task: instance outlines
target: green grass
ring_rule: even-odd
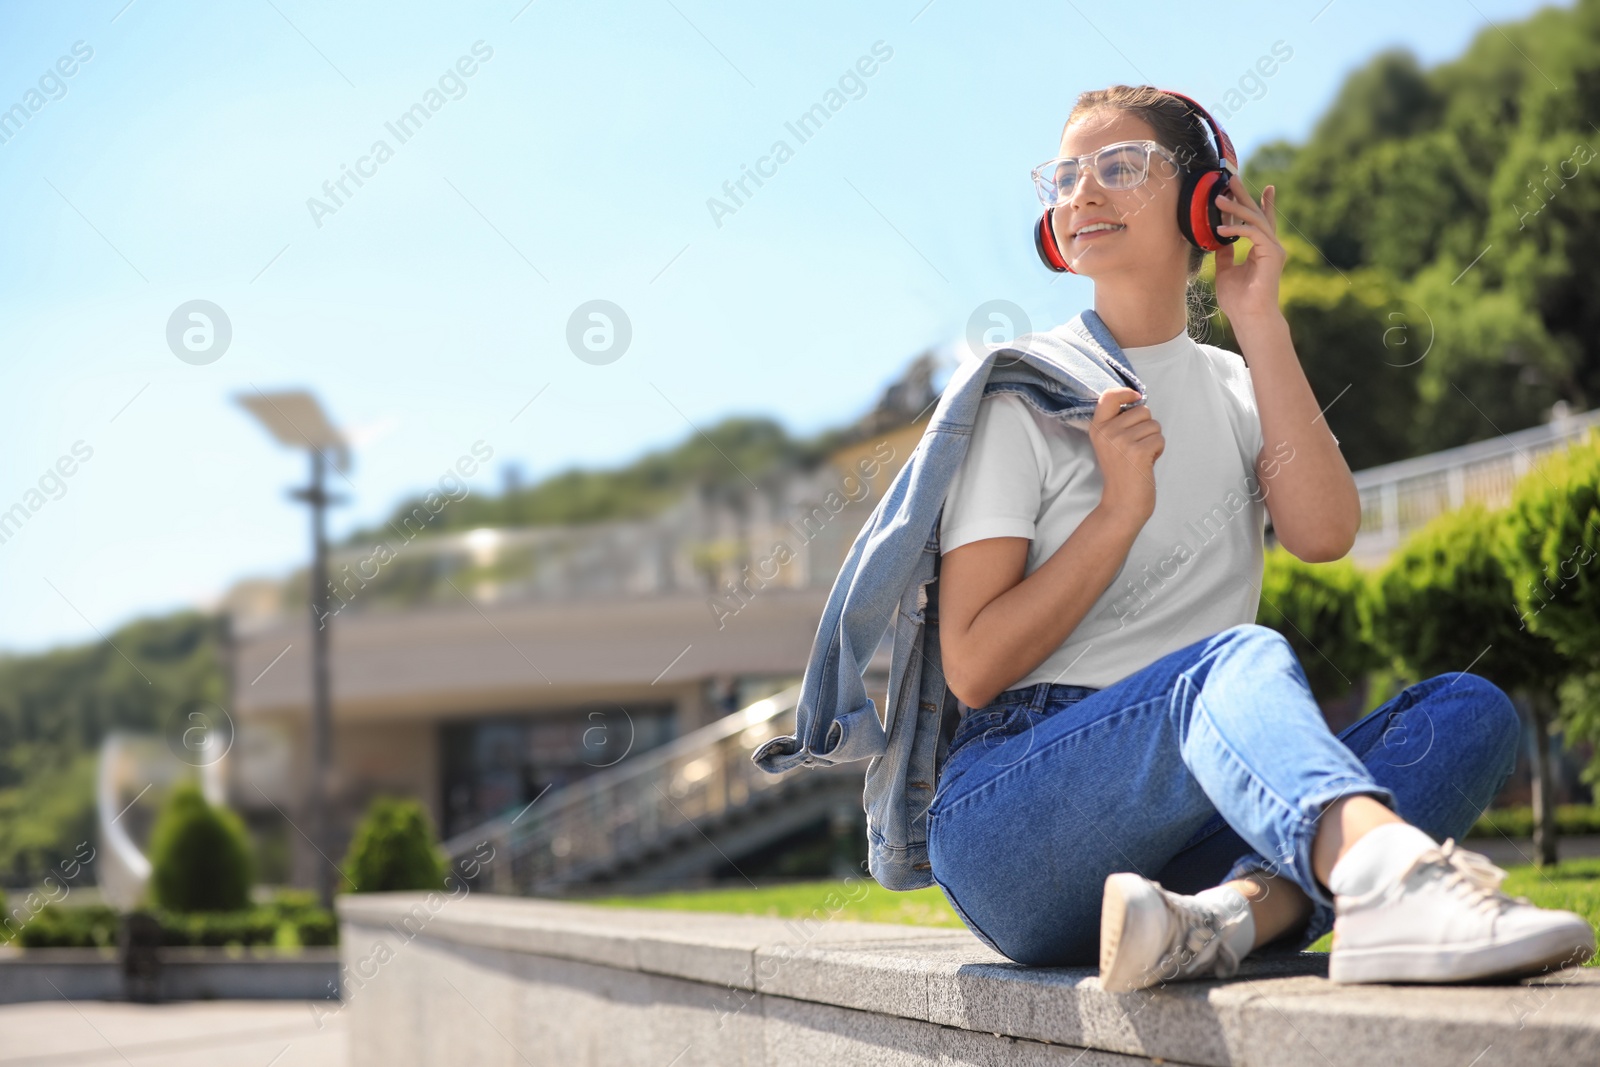
[[[937,886],[905,892],[888,891],[869,878],[788,883],[761,889],[736,888],[583,899],[584,903],[617,906],[734,913],[780,918],[838,918],[855,921],[961,928],[962,924]]]
[[[733,913],[782,918],[840,918],[846,920],[958,928],[963,926],[937,886],[906,892],[891,892],[870,879],[806,881],[759,889],[738,888],[584,899],[585,903],[614,906]],[[1524,896],[1537,905],[1575,911],[1600,930],[1600,857],[1567,860],[1554,869],[1542,871],[1532,866],[1510,867],[1502,889],[1513,896]],[[1327,952],[1331,934],[1311,946],[1310,951]],[[1600,956],[1585,965],[1600,966]]]

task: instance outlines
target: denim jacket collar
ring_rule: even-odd
[[[857,535],[829,594],[802,680],[794,734],[769,739],[755,750],[751,759],[769,774],[868,758],[864,791],[871,873],[886,889],[907,890],[932,885],[927,856],[926,813],[961,709],[943,680],[937,626],[938,522],[950,483],[963,459],[983,396],[1013,391],[1041,413],[1083,431],[1091,420],[1101,391],[1127,385],[1144,397],[1146,389],[1097,313],[1087,309],[1054,330],[1027,334],[960,365],[953,373],[922,436]],[[894,624],[894,640],[884,717],[866,693],[861,675],[889,625]]]

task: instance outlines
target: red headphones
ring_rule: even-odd
[[[1230,139],[1204,108],[1188,96],[1169,90],[1160,90],[1190,105],[1211,131],[1221,165],[1215,168],[1199,169],[1183,166],[1183,181],[1178,194],[1177,213],[1180,232],[1192,244],[1206,251],[1214,252],[1237,241],[1238,234],[1224,236],[1217,233],[1217,227],[1222,224],[1221,212],[1214,200],[1226,191],[1230,173],[1237,173],[1238,167],[1234,148]],[[1056,272],[1074,272],[1059,248],[1054,231],[1052,217],[1055,208],[1049,208],[1034,226],[1034,243],[1039,256],[1048,268]]]

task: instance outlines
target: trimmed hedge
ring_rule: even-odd
[[[1370,596],[1368,577],[1347,558],[1328,563],[1308,564],[1277,545],[1265,553],[1256,623],[1280,632],[1294,651],[1314,696],[1320,701],[1343,699],[1363,672],[1383,666],[1382,658],[1363,634],[1362,603]]]
[[[1468,833],[1467,837],[1494,837],[1531,838],[1533,833],[1533,818],[1531,806],[1522,806],[1486,810]],[[1600,834],[1600,805],[1565,804],[1557,805],[1555,813],[1558,835],[1585,835]]]
[[[285,890],[269,903],[233,911],[191,912],[151,911],[163,929],[163,946],[276,946],[282,948],[337,945],[337,922],[331,913],[316,906],[314,894]],[[116,947],[119,914],[108,906],[47,904],[18,931],[14,943],[27,948]]]
[[[20,928],[12,939],[13,944],[29,948],[115,947],[117,943],[118,913],[112,908],[100,905],[66,906],[52,903],[45,905]]]

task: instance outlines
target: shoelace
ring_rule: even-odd
[[[1425,851],[1418,856],[1402,880],[1418,867],[1433,864],[1441,869],[1440,877],[1445,888],[1463,896],[1472,907],[1481,909],[1492,914],[1514,903],[1531,904],[1526,897],[1510,897],[1499,888],[1508,873],[1481,854],[1460,848],[1452,838],[1447,838],[1442,845]]]
[[[1168,944],[1155,969],[1163,979],[1190,976],[1210,971],[1220,978],[1230,978],[1236,974],[1240,965],[1239,957],[1230,949],[1222,935],[1223,916],[1209,909],[1189,907],[1169,891],[1161,889],[1162,897],[1172,917],[1173,925]],[[1180,962],[1180,953],[1186,958]]]

